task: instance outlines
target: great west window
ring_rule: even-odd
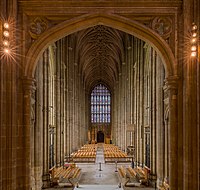
[[[100,85],[95,86],[91,93],[91,122],[94,123],[110,123],[111,114],[111,94],[109,90],[102,84],[98,84]]]

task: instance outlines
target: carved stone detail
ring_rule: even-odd
[[[30,25],[30,29],[29,32],[31,36],[33,39],[37,39],[48,27],[48,22],[45,18],[37,17],[36,17]]]
[[[36,103],[35,96],[35,90],[33,90],[31,94],[31,100],[30,105],[31,103],[31,124],[34,128],[35,120],[35,101]]]
[[[154,31],[155,31],[161,36],[165,39],[169,37],[172,31],[172,20],[168,17],[156,17],[152,20],[152,24],[151,26]]]

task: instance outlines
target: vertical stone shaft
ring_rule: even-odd
[[[156,154],[157,162],[156,160],[157,176],[157,185],[162,185],[164,177],[164,147],[164,130],[163,111],[163,77],[164,79],[163,72],[163,65],[160,57],[158,55],[157,57],[157,61],[156,65],[157,69],[155,69],[159,72],[157,72],[156,83],[156,95],[157,93],[156,100],[157,104],[156,105],[157,114],[156,119],[156,123],[157,133],[156,140],[157,138],[156,149]]]
[[[24,168],[24,179],[25,177],[24,184],[25,182],[24,186],[26,190],[28,190],[32,187],[30,187],[31,183],[31,177],[30,179],[31,173],[31,146],[30,142],[31,136],[30,138],[31,132],[31,96],[35,89],[35,82],[34,80],[29,78],[25,78],[23,82],[24,92]]]

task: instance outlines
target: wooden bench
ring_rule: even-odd
[[[150,169],[149,168],[145,166],[144,168],[140,167],[134,168],[134,171],[135,169],[137,179],[141,182],[141,184],[147,185],[148,187],[149,183],[149,177]]]
[[[79,186],[78,183],[80,179],[81,175],[81,169],[78,167],[73,167],[75,168],[70,167],[70,169],[64,173],[63,174],[65,175],[61,175],[59,178],[58,184],[61,186],[73,186],[73,187],[77,186],[77,187]]]
[[[122,167],[118,167],[118,171],[119,185],[118,184],[119,188],[121,188],[122,184],[124,186],[128,180],[126,177],[126,169],[125,168],[121,166]]]
[[[143,167],[131,168],[130,166],[126,168],[125,168],[121,166],[121,167],[118,168],[118,174],[119,182],[119,187],[123,186],[122,185],[126,187],[133,187],[137,186],[137,187],[143,184],[147,186],[149,185],[149,177],[150,169],[146,167],[142,168]]]
[[[81,169],[75,166],[69,166],[68,168],[62,167],[54,167],[49,170],[49,174],[50,172],[52,186],[58,185],[61,186],[68,186],[73,187],[78,186],[78,182],[80,179],[81,173]]]
[[[122,187],[120,186],[131,187],[139,187],[141,184],[142,183],[138,180],[137,175],[138,175],[136,171],[134,171],[136,170],[130,167],[126,168],[121,166],[121,167],[118,168],[118,172],[119,184],[120,189]]]
[[[127,187],[131,187],[140,186],[141,184],[141,183],[137,178],[137,174],[135,170],[129,166],[130,167],[126,168],[126,176],[128,180],[125,185]]]

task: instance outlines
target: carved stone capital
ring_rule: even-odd
[[[173,76],[166,78],[164,82],[165,83],[163,88],[164,92],[170,91],[171,92],[175,92],[173,93],[177,94],[178,82],[178,77],[176,76]]]
[[[163,86],[164,94],[164,102],[166,106],[167,109],[169,105],[170,98],[175,99],[176,99],[178,86],[177,87],[178,83],[178,77],[176,76],[172,76],[167,78],[166,78],[164,82],[164,88]]]
[[[30,95],[35,92],[36,88],[36,80],[32,78],[24,78],[23,81],[23,85],[24,93],[26,94],[30,94]]]

